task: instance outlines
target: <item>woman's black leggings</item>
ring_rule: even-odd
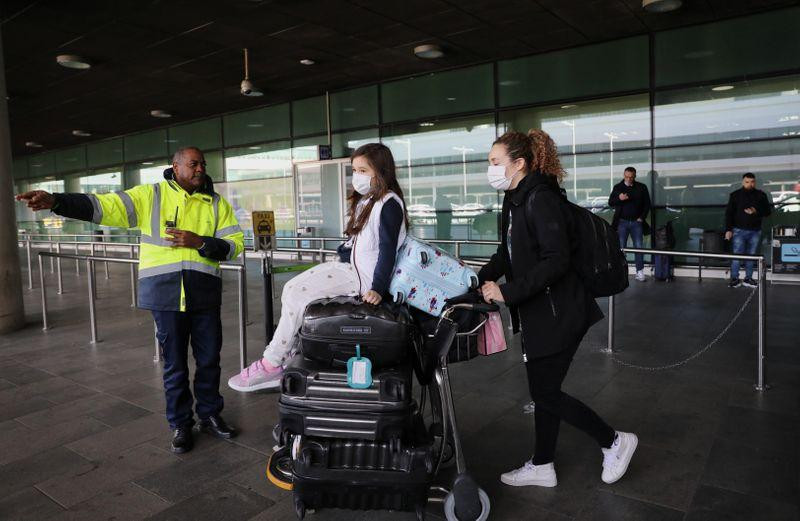
[[[539,358],[530,358],[526,363],[530,393],[535,405],[535,422],[536,438],[533,465],[539,465],[553,462],[554,458],[560,423],[563,420],[593,437],[601,447],[609,448],[614,441],[615,431],[608,425],[591,409],[580,401],[568,395],[560,389],[568,370],[578,345],[559,353]]]

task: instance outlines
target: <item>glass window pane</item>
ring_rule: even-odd
[[[333,130],[352,128],[378,124],[378,86],[370,86],[336,93],[330,95],[331,113],[331,126]]]
[[[487,160],[488,152],[496,137],[496,133],[493,116],[488,115],[466,119],[424,122],[417,124],[390,125],[385,128],[381,141],[391,149],[398,166],[433,164],[481,160]]]
[[[713,85],[674,91],[656,92],[655,122],[656,146],[663,146],[770,138],[777,137],[800,136],[800,76],[732,83],[726,91],[713,91]]]
[[[51,193],[58,192],[64,192],[64,181],[55,179],[47,179],[43,180],[33,180],[29,185],[29,190],[43,190]]]
[[[332,158],[338,158],[349,157],[357,148],[365,144],[379,141],[378,134],[378,128],[344,133],[336,133],[332,135]]]
[[[314,161],[318,160],[318,154],[317,145],[328,145],[328,139],[327,135],[322,135],[320,136],[315,136],[293,140],[292,147],[292,158],[296,161]]]
[[[650,174],[651,162],[649,150],[617,150],[610,152],[587,154],[568,154],[560,156],[562,165],[567,172],[563,185],[570,200],[582,206],[589,208],[594,212],[610,220],[613,212],[603,211],[607,208],[608,198],[614,185],[620,182],[623,178],[624,169],[629,166],[636,168],[638,181],[646,185],[651,192],[651,201],[653,197]]]
[[[278,236],[294,236],[296,232],[294,200],[294,183],[292,177],[259,180],[219,183],[215,185],[215,190],[221,195],[232,205],[237,219],[246,237],[253,239],[252,223],[252,211],[270,210],[275,212],[276,227]]]
[[[79,177],[80,193],[105,193],[117,191],[122,189],[122,174],[121,170],[111,170],[106,172]]]
[[[168,133],[169,153],[173,154],[179,147],[194,146],[204,150],[217,149],[222,147],[221,130],[221,119],[218,117],[168,128]]]
[[[294,136],[301,136],[310,134],[326,132],[327,130],[325,103],[324,95],[292,102],[292,127]]]
[[[225,151],[226,178],[227,182],[253,179],[260,179],[280,177],[287,177],[292,175],[292,163],[290,141],[284,141],[262,145],[252,145],[248,147],[230,149]]]
[[[137,164],[130,164],[126,165],[126,188],[130,188],[142,184],[153,184],[158,183],[164,180],[163,173],[165,169],[170,167],[171,165],[165,161],[164,162],[152,161],[148,161]]]
[[[648,89],[649,83],[649,42],[645,35],[605,43],[498,62],[498,85],[500,106],[510,106],[596,95],[600,94]]]
[[[656,82],[658,86],[706,81],[721,78],[744,77],[749,74],[797,69],[797,58],[800,54],[800,40],[797,36],[797,29],[800,25],[800,8],[792,8],[719,22],[655,33],[655,44]]]
[[[729,194],[740,187],[742,175],[747,172],[755,173],[757,186],[769,194],[773,201],[779,201],[792,194],[795,183],[800,182],[800,139],[698,146],[678,148],[656,149],[655,154],[657,178],[656,200],[659,205],[668,205],[727,204]],[[725,212],[720,209],[720,227]]]
[[[412,120],[427,117],[488,109],[494,107],[493,82],[493,72],[491,63],[480,66],[439,73],[430,74],[383,84],[381,95],[383,120],[387,122]]]
[[[223,152],[219,150],[217,151],[205,152],[204,157],[207,163],[206,172],[215,183],[224,181],[224,165]]]
[[[641,95],[563,105],[550,106],[502,112],[500,116],[500,134],[508,130],[526,132],[530,129],[541,129],[549,133],[558,146],[560,153],[589,152],[650,146],[650,120],[649,95]]]
[[[86,148],[82,146],[59,150],[55,152],[56,170],[58,172],[66,172],[86,169]]]
[[[165,157],[169,155],[167,148],[167,133],[166,129],[160,129],[154,131],[126,136],[124,138],[124,155],[126,161],[133,161],[152,158]]]
[[[96,167],[101,167],[113,164],[119,164],[123,162],[123,138],[117,138],[87,145],[87,166],[91,168]]]
[[[15,180],[24,179],[28,178],[28,157],[23,157],[14,159],[12,165],[12,175]]]
[[[343,205],[345,196],[342,192],[340,163],[324,163],[318,164],[296,165],[297,181],[298,227],[314,227],[313,236],[324,237],[341,237],[343,233],[344,217]]]
[[[289,112],[289,103],[273,106],[223,116],[224,132],[225,146],[232,146],[276,140],[290,137]]]
[[[52,152],[46,152],[29,157],[29,177],[31,178],[44,177],[49,175],[53,175],[56,171],[55,166],[55,154]]]

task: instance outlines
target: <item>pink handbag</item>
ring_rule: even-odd
[[[492,312],[488,314],[487,321],[478,333],[478,352],[484,356],[495,354],[506,350],[507,348],[502,319],[499,312]]]

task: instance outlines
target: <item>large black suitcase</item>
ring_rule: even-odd
[[[306,307],[300,332],[301,350],[306,357],[336,366],[346,367],[347,360],[356,355],[356,344],[360,345],[361,355],[369,358],[374,368],[397,365],[406,359],[411,346],[412,322],[405,307],[387,303],[376,306],[362,302],[353,297],[334,297],[313,301]]]
[[[427,503],[429,486],[435,462],[430,444],[404,444],[398,450],[387,443],[340,440],[306,439],[300,442],[297,456],[293,465],[293,488],[295,505],[301,509],[340,508],[358,510],[368,510],[423,511]]]
[[[396,368],[374,370],[372,386],[366,389],[352,389],[347,384],[346,368],[331,367],[321,362],[309,360],[298,354],[288,364],[282,377],[279,405],[280,432],[284,437],[288,434],[297,434],[330,438],[344,438],[366,440],[396,440],[407,439],[413,423],[417,408],[412,396],[412,372],[408,363]]]

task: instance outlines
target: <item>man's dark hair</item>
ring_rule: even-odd
[[[753,173],[749,172],[748,172],[743,175],[743,179],[746,178],[751,179],[755,179],[755,175]]]
[[[637,172],[635,168],[631,166],[625,168],[624,172],[625,172],[631,171],[635,176]]]

